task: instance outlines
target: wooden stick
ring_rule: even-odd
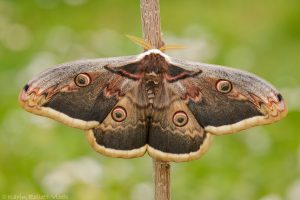
[[[154,159],[152,160],[153,164],[153,170],[154,182],[155,196],[155,200],[170,200],[170,172],[171,168],[170,163]]]
[[[143,36],[153,47],[158,49],[164,45],[162,39],[160,21],[160,17],[159,0],[140,0],[141,12],[142,28],[143,32]],[[155,196],[155,200],[170,200],[170,163],[154,159],[153,160],[153,170],[154,182]]]
[[[140,0],[141,12],[142,28],[143,32],[143,36],[153,47],[158,49],[163,46],[163,43],[161,34],[160,17],[159,0]]]

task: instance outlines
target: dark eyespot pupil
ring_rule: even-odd
[[[122,113],[118,112],[116,112],[115,115],[116,118],[121,118],[122,117]]]
[[[85,78],[81,77],[79,77],[78,80],[78,84],[83,85],[87,82],[86,81]]]
[[[177,122],[179,123],[183,123],[184,122],[184,118],[183,117],[179,117],[178,119],[177,117]]]
[[[222,83],[221,90],[223,91],[227,91],[231,88],[230,87],[228,83],[224,83],[223,85]]]

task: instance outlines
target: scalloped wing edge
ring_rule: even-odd
[[[255,126],[262,125],[270,124],[272,123],[280,120],[286,116],[288,112],[286,108],[285,110],[275,117],[263,116],[257,116],[246,119],[233,124],[225,125],[217,127],[213,126],[207,126],[203,129],[212,134],[216,135],[220,135],[236,133],[241,131]]]
[[[21,100],[20,102],[21,106],[27,111],[37,115],[44,116],[55,120],[59,122],[69,126],[75,128],[86,130],[96,127],[100,124],[98,121],[86,121],[78,119],[73,118],[61,112],[60,112],[48,107],[32,107],[28,106],[24,103]]]
[[[92,129],[90,130],[86,130],[85,132],[89,143],[94,150],[99,153],[106,156],[118,158],[124,158],[128,159],[132,158],[141,157],[147,152],[150,157],[164,161],[169,162],[184,162],[198,159],[199,158],[204,154],[206,153],[211,143],[213,136],[212,134],[208,133],[203,143],[200,147],[198,151],[184,154],[180,154],[166,153],[156,149],[147,144],[139,148],[130,150],[118,150],[110,148],[106,148],[105,146],[100,145],[97,143],[93,133]]]

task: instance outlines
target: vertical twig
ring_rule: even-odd
[[[170,200],[170,172],[171,168],[170,163],[154,159],[153,160],[153,165],[154,175],[155,200]]]
[[[153,47],[158,48],[162,47],[163,43],[161,34],[160,17],[159,0],[140,0],[141,12],[142,28],[143,32],[143,36]]]
[[[143,35],[143,36],[153,47],[158,48],[162,47],[163,45],[160,22],[160,17],[159,0],[140,0]],[[153,158],[154,182],[155,196],[155,200],[170,200],[170,163],[162,161],[154,159]]]

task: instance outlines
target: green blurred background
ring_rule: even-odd
[[[78,59],[127,55],[140,53],[141,49],[126,38],[125,34],[141,36],[139,0],[23,0],[0,0],[0,147],[0,199],[11,198],[15,195],[23,195],[29,199],[28,195],[33,194],[51,199],[51,195],[57,194],[58,199],[86,200],[127,199],[152,199],[153,188],[151,159],[146,155],[141,158],[128,160],[108,158],[94,152],[90,147],[82,131],[67,127],[49,119],[32,115],[21,109],[17,101],[18,93],[26,82],[39,72],[58,63]],[[166,43],[184,44],[188,49],[166,52],[171,55],[191,60],[230,66],[250,71],[269,81],[281,91],[287,102],[289,109],[289,116],[279,123],[251,129],[242,133],[214,138],[214,142],[207,154],[199,160],[186,163],[172,164],[172,199],[227,200],[300,200],[300,194],[300,76],[300,1],[294,0],[242,0],[213,1],[195,0],[184,1],[176,0],[161,0],[161,9],[162,27]]]

